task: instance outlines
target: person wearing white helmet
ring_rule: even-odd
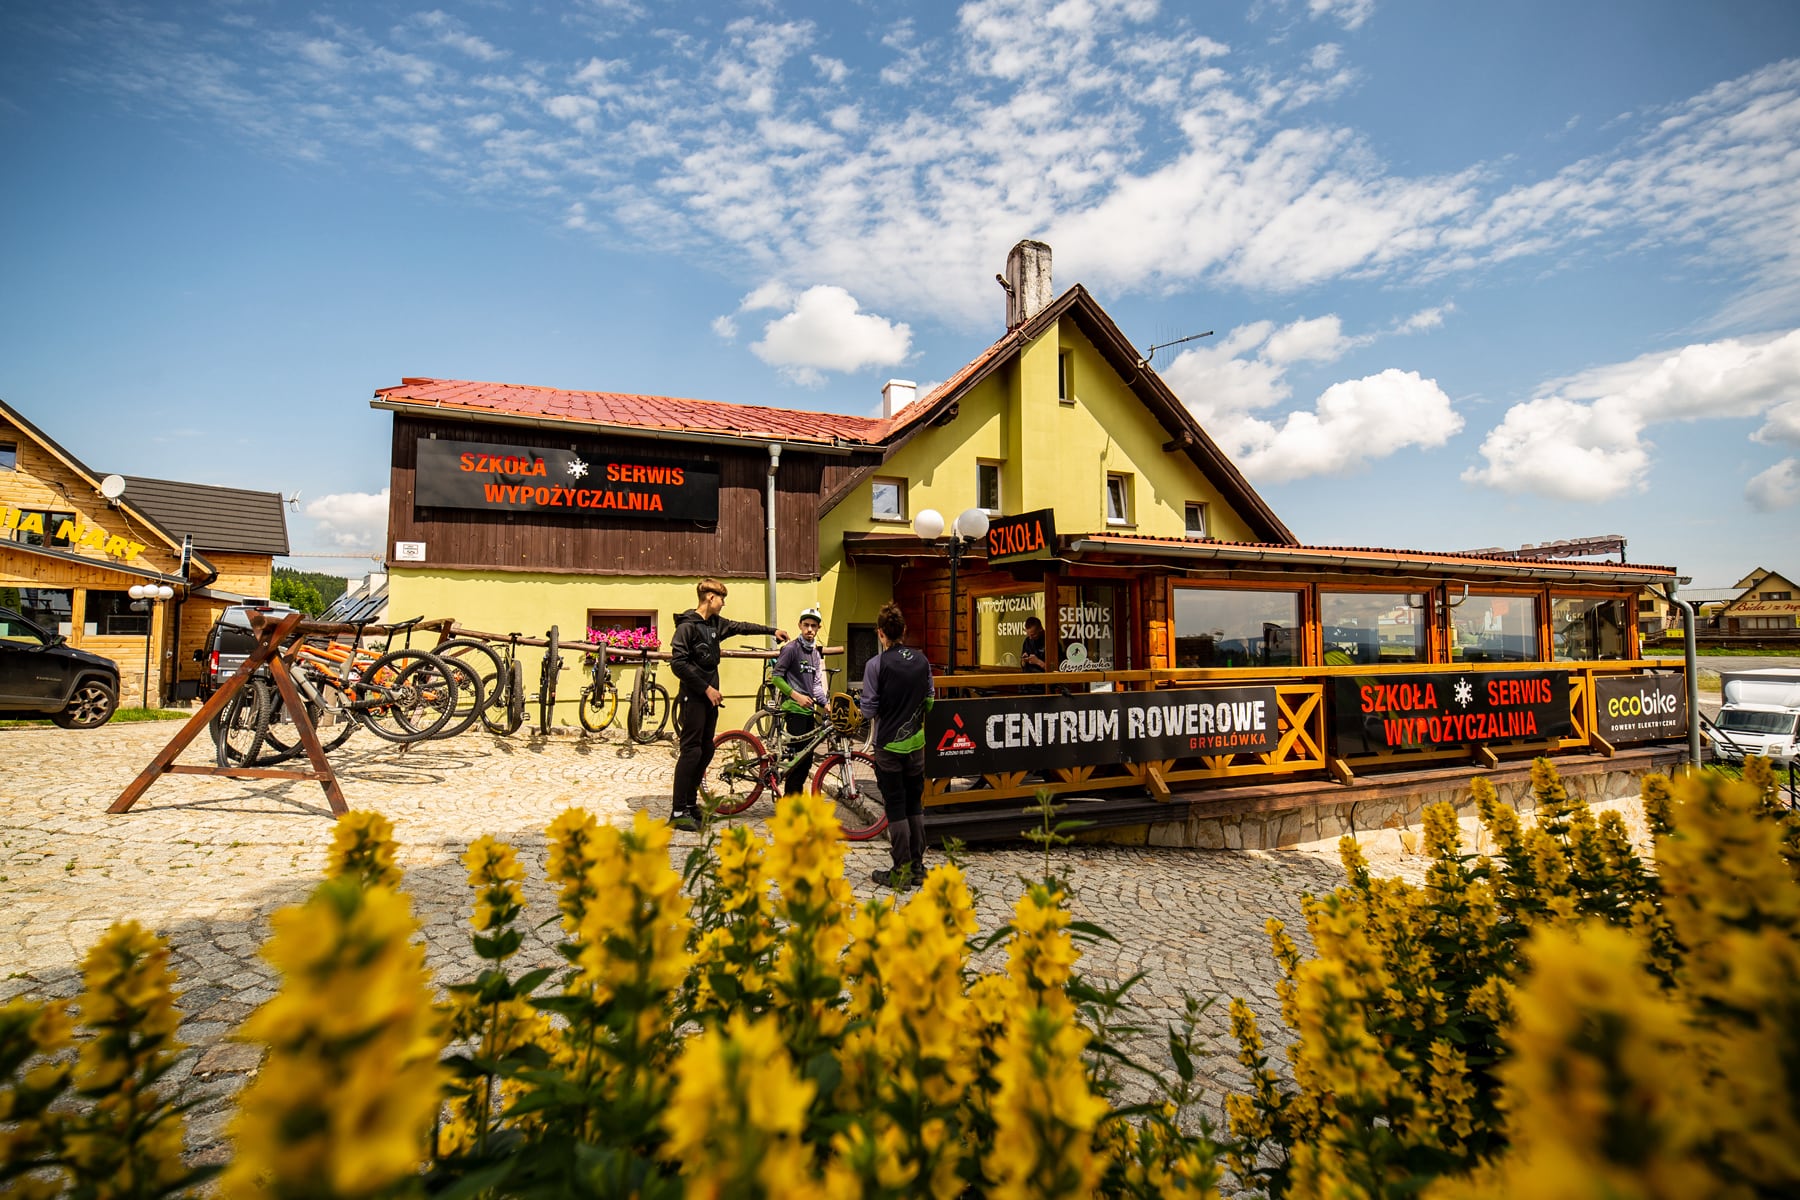
[[[811,734],[827,701],[826,680],[818,638],[822,625],[822,617],[818,607],[807,607],[798,618],[798,636],[786,643],[776,660],[772,679],[782,697],[781,710],[790,746]],[[795,760],[784,781],[783,795],[805,793],[812,756],[809,751]]]

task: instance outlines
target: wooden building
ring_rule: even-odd
[[[0,401],[0,604],[18,610],[79,648],[113,659],[121,669],[121,707],[142,705],[146,685],[153,704],[181,693],[178,678],[198,670],[191,657],[220,608],[243,597],[267,597],[272,555],[288,549],[279,496],[121,476],[103,491],[109,477],[88,467],[18,411]],[[171,600],[148,605],[131,599],[128,589],[140,584],[169,586]]]
[[[1051,295],[1048,246],[1021,242],[1007,262],[1006,334],[923,398],[904,380],[889,383],[878,419],[670,398],[417,378],[377,392],[373,405],[395,412],[389,547],[393,612],[450,616],[489,631],[651,624],[666,643],[701,574],[731,583],[727,616],[765,621],[772,587],[779,625],[815,603],[824,610],[827,641],[848,646],[851,680],[872,648],[874,614],[891,597],[941,672],[946,696],[1024,688],[1072,711],[1079,695],[1256,683],[1274,739],[1249,749],[1072,766],[1051,781],[1055,789],[1282,774],[1325,776],[1471,754],[1471,745],[1513,754],[1596,744],[1596,678],[1638,672],[1637,593],[1675,580],[1668,567],[1301,544],[1083,287]],[[1421,678],[1438,724],[1376,747],[1344,711],[1343,679],[1392,688],[1392,677]],[[1033,681],[1018,672],[1025,617],[1043,621],[1057,677]],[[1438,675],[1454,693],[1489,685],[1494,698],[1546,697],[1531,713],[1484,724],[1470,714],[1491,706],[1435,687]],[[991,525],[985,538],[923,537],[914,522],[928,508],[949,522],[974,509]],[[1024,771],[979,771],[996,798],[1029,792]],[[728,703],[755,690],[755,664],[737,664],[724,680]],[[951,767],[943,766],[933,789],[944,799]]]

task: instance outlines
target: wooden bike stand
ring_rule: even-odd
[[[236,673],[196,712],[109,807],[108,813],[123,814],[164,774],[191,774],[234,778],[315,780],[322,785],[334,816],[349,811],[332,766],[327,759],[305,705],[279,652],[284,642],[303,621],[304,613],[292,612],[271,624],[256,613],[249,614],[259,640],[256,647]],[[256,670],[266,665],[311,763],[312,771],[267,768],[204,766],[177,764],[175,760],[249,683]]]

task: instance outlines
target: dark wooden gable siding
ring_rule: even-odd
[[[766,452],[653,438],[621,439],[481,423],[426,420],[397,414],[394,423],[388,554],[397,540],[426,543],[426,566],[457,569],[665,576],[766,577],[765,490],[768,460]],[[433,434],[446,439],[599,452],[627,445],[662,459],[715,463],[721,476],[718,525],[636,518],[626,514],[542,517],[520,512],[496,513],[444,508],[419,509],[414,503],[415,442]],[[818,504],[822,458],[789,448],[782,456],[778,476],[777,560],[780,578],[814,579],[818,570]]]

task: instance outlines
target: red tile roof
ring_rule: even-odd
[[[880,419],[821,412],[671,397],[568,390],[539,386],[426,378],[404,378],[399,386],[377,390],[377,399],[506,417],[538,417],[596,424],[801,442],[871,444],[879,441],[891,423]]]

